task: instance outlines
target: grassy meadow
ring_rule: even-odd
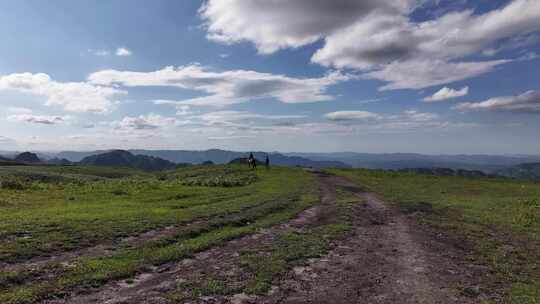
[[[517,304],[540,303],[540,183],[521,180],[486,178],[445,177],[374,170],[351,169],[330,170],[348,178],[369,190],[380,194],[389,202],[394,203],[405,212],[415,214],[421,223],[448,233],[457,239],[470,243],[476,253],[471,257],[471,263],[478,259],[492,266],[496,271],[501,281],[509,282],[511,286],[507,292],[508,302]],[[432,212],[418,212],[426,203],[432,206]]]
[[[115,247],[98,255],[83,254],[68,263],[51,262],[42,267],[23,267],[22,271],[0,270],[0,303],[35,303],[47,298],[59,297],[81,286],[98,287],[113,279],[128,278],[146,269],[182,259],[207,248],[288,219],[319,200],[316,185],[309,174],[300,169],[275,168],[253,172],[242,166],[198,166],[152,174],[125,169],[85,167],[22,167],[0,167],[0,269],[7,269],[11,266],[47,257],[89,248],[99,245]],[[123,246],[121,240],[168,227],[176,228],[166,235]]]

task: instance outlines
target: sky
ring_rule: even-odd
[[[0,150],[90,150],[120,148],[201,150],[215,148],[243,151],[254,150],[292,152],[335,152],[342,151],[381,153],[410,152],[432,154],[540,154],[540,0],[206,0],[171,1],[165,0],[72,0],[40,1],[0,1]]]

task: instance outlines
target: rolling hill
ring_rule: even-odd
[[[497,175],[504,176],[512,178],[529,179],[534,180],[540,180],[540,163],[524,163],[497,171]]]
[[[117,167],[125,167],[139,169],[145,171],[158,171],[172,169],[176,168],[176,164],[160,158],[142,155],[135,155],[127,151],[121,150],[114,150],[112,151],[96,155],[89,156],[82,159],[78,164],[85,166],[94,166]]]
[[[210,161],[216,164],[226,164],[236,159],[246,157],[250,153],[213,149],[212,150],[198,151],[174,150],[129,150],[129,152],[135,155],[143,155],[163,159],[174,163],[201,164]],[[330,160],[312,160],[307,158],[295,156],[288,156],[278,153],[252,152],[257,159],[264,159],[268,154],[272,165],[287,166],[296,166],[322,168],[348,168],[350,166],[340,161]],[[64,158],[70,161],[75,162],[79,161],[86,157],[109,152],[107,151],[79,152],[65,151],[57,154],[56,157],[60,158]]]

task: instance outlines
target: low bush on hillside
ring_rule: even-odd
[[[12,179],[9,179],[5,180],[0,180],[0,189],[13,190],[24,190],[28,188],[28,185],[25,183],[19,180]]]
[[[220,187],[236,187],[249,185],[257,181],[257,175],[252,171],[248,169],[235,166],[200,166],[174,171],[170,173],[166,173],[158,175],[158,179],[163,180],[173,179],[178,180],[181,184],[189,186]]]

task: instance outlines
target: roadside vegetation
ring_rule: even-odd
[[[494,269],[499,282],[506,282],[502,284],[494,283],[493,288],[510,287],[505,290],[507,302],[517,304],[540,303],[540,183],[527,181],[491,178],[466,178],[462,177],[422,175],[375,170],[347,169],[330,171],[348,178],[371,191],[381,194],[386,201],[395,203],[402,211],[418,219],[420,223],[448,235],[457,246],[470,246],[473,253],[470,258],[471,262],[480,261]]]

